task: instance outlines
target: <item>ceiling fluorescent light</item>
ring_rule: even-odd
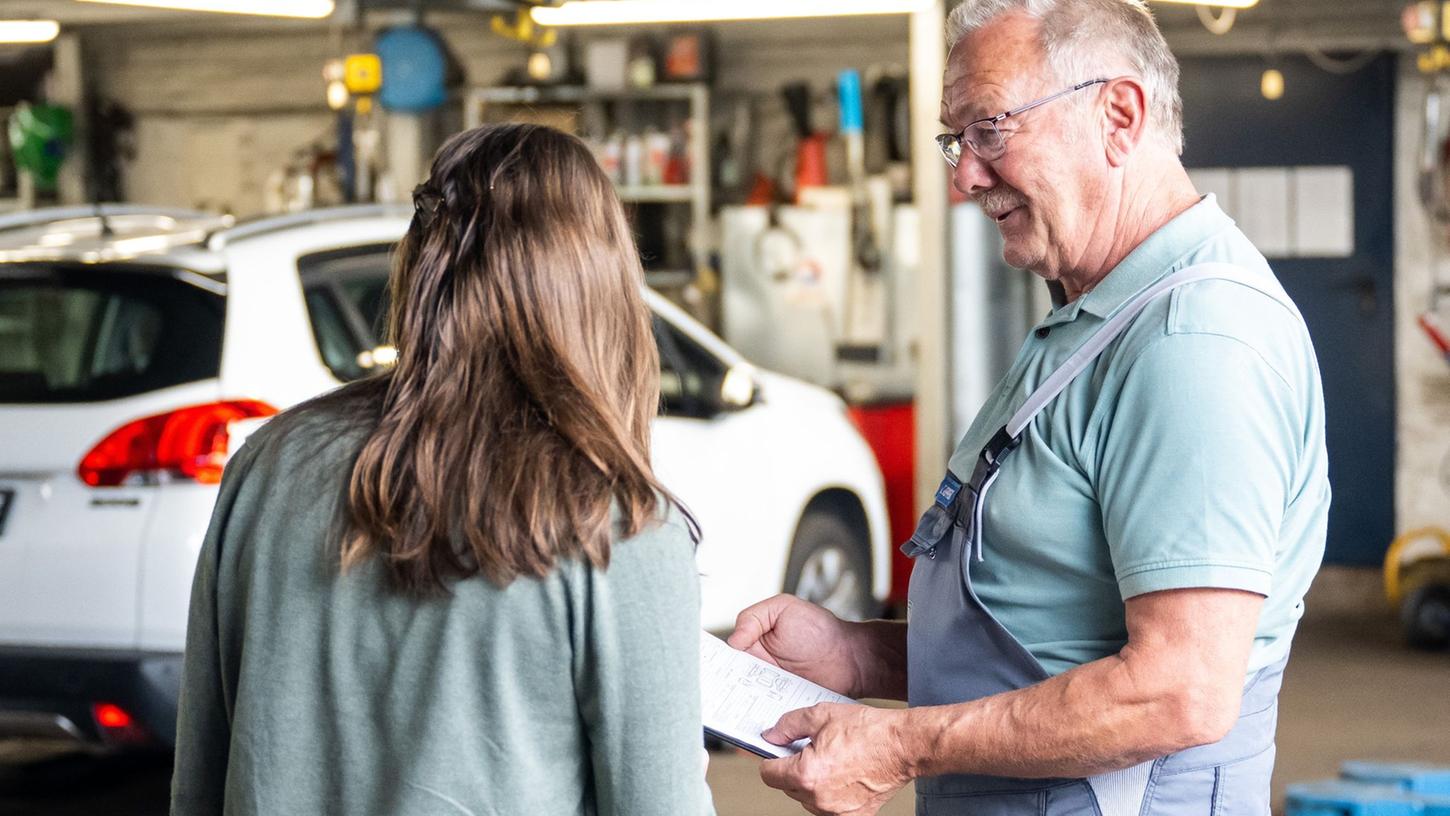
[[[1154,2],[1201,6],[1240,9],[1246,9],[1256,6],[1259,0],[1154,0]]]
[[[44,43],[52,41],[58,36],[60,29],[59,23],[52,20],[0,20],[0,43]]]
[[[558,7],[535,7],[530,11],[535,23],[548,26],[570,26],[708,22],[890,14],[908,13],[923,10],[930,5],[930,0],[727,0],[568,0]]]
[[[184,11],[208,12],[313,19],[325,18],[333,13],[335,6],[334,0],[80,0],[84,2]]]

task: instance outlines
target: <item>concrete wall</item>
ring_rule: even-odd
[[[135,114],[135,158],[126,165],[124,183],[128,199],[134,202],[203,207],[246,215],[261,212],[264,181],[296,152],[314,141],[331,141],[331,117],[323,101],[322,65],[331,54],[325,32],[272,31],[215,36],[160,31],[153,33],[128,27],[124,35],[107,37],[105,28],[86,38],[86,67],[92,94],[117,102]]]
[[[138,202],[210,207],[248,216],[261,211],[266,178],[312,144],[333,144],[332,117],[324,105],[323,62],[348,51],[342,35],[321,27],[206,30],[194,27],[129,26],[91,29],[85,40],[86,71],[91,92],[118,102],[137,115],[136,156],[126,171],[127,199]],[[907,60],[907,28],[904,16],[833,21],[798,21],[778,24],[738,23],[717,25],[720,100],[759,94],[761,162],[773,162],[794,138],[775,91],[786,81],[805,79],[822,93],[821,127],[830,126],[825,94],[837,71],[845,67],[895,66],[904,70]],[[449,40],[472,85],[494,84],[527,57],[525,47],[491,34],[482,15],[450,15],[435,22]],[[594,31],[581,37],[620,35]],[[356,48],[367,38],[349,37]]]
[[[1436,282],[1450,287],[1450,227],[1430,221],[1418,198],[1417,158],[1420,154],[1424,101],[1428,84],[1416,71],[1412,56],[1402,59],[1396,117],[1395,205],[1396,377],[1398,393],[1396,511],[1399,532],[1429,524],[1450,527],[1450,364],[1438,354],[1415,320],[1428,308]],[[1440,315],[1450,320],[1450,297]]]

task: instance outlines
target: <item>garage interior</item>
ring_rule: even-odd
[[[596,26],[540,25],[524,0],[312,0],[321,13],[311,20],[69,0],[4,0],[0,15],[0,260],[19,249],[5,237],[38,208],[63,207],[83,221],[103,203],[192,211],[216,218],[216,230],[348,204],[405,207],[441,140],[466,127],[511,120],[545,123],[583,136],[627,202],[650,287],[756,365],[837,393],[877,459],[891,554],[930,502],[949,454],[1051,300],[1038,279],[1004,265],[993,224],[951,187],[936,149],[946,0],[902,0],[894,13],[848,16],[822,10],[796,19],[685,20]],[[1310,326],[1324,379],[1332,503],[1325,563],[1309,595],[1282,693],[1273,802],[1282,814],[1289,785],[1334,777],[1345,760],[1450,764],[1450,226],[1450,3],[1385,0],[1261,0],[1239,9],[1148,2],[1182,68],[1187,167],[1200,192],[1212,192],[1267,257]],[[0,740],[0,814],[166,813],[171,756],[164,750],[115,750],[37,735]],[[756,758],[741,751],[714,750],[708,776],[720,816],[802,813],[797,804],[759,783]],[[897,558],[867,568],[868,600],[902,616],[909,561]],[[7,21],[55,21],[32,42],[3,42]],[[894,816],[914,812],[909,787],[880,812]],[[10,470],[0,448],[0,488]]]

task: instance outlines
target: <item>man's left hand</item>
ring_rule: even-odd
[[[784,745],[808,736],[812,741],[799,755],[763,762],[760,769],[762,781],[802,803],[806,810],[817,816],[872,816],[901,788],[911,781],[901,728],[906,712],[851,704],[820,704],[788,713],[762,735],[772,743]]]

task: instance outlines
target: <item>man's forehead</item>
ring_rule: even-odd
[[[1007,78],[990,79],[964,76],[948,82],[944,86],[941,109],[942,123],[952,125],[964,125],[969,122],[992,116],[1005,110],[1010,96]]]
[[[1009,15],[963,37],[948,54],[943,77],[942,120],[948,124],[961,124],[1001,112],[1005,106],[1021,102],[1018,98],[1034,76],[1041,76],[1043,59],[1036,21]]]
[[[969,122],[995,115],[1018,103],[1028,81],[1019,70],[1011,68],[972,70],[953,73],[949,63],[944,79],[941,112],[942,123],[950,125],[964,125]]]

